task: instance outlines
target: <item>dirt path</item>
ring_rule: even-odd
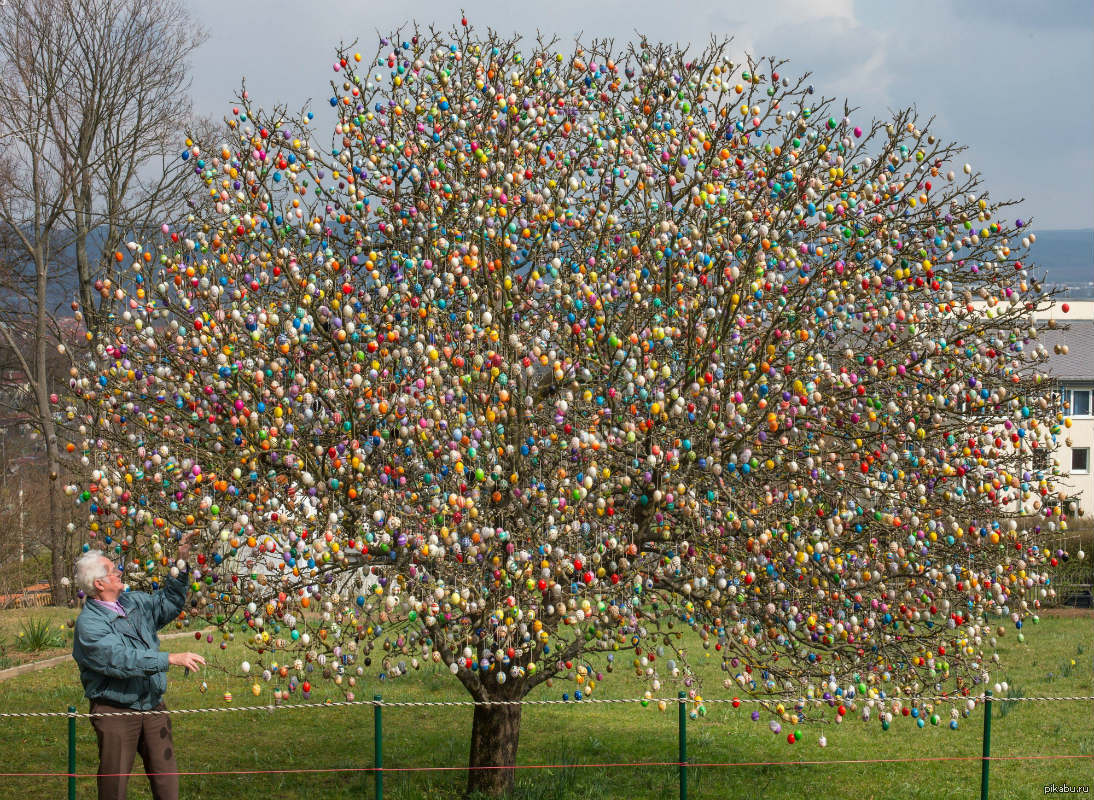
[[[0,681],[12,678],[35,671],[46,669],[72,661],[71,653],[67,653],[39,661],[23,664],[0,671]],[[193,631],[185,631],[166,634],[160,636],[160,640],[179,638],[187,636],[193,637]]]

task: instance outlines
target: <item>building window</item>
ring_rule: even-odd
[[[1086,417],[1092,415],[1092,390],[1088,388],[1062,388],[1063,412],[1072,417]]]
[[[1089,462],[1090,454],[1090,448],[1072,448],[1071,453],[1071,473],[1087,474],[1090,468]]]
[[[1034,470],[1037,471],[1042,472],[1048,469],[1048,452],[1046,448],[1042,447],[1039,447],[1032,452],[1032,465]]]

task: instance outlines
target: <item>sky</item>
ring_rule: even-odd
[[[844,99],[860,109],[854,118],[884,118],[897,109],[915,105],[922,118],[936,117],[931,129],[944,140],[957,140],[970,148],[962,158],[983,174],[985,186],[994,199],[1023,199],[1013,216],[1033,219],[1035,230],[1094,228],[1094,4],[1088,0],[990,0],[918,0],[898,3],[887,0],[768,0],[764,3],[624,0],[560,0],[496,3],[468,0],[462,7],[472,26],[534,38],[537,31],[564,38],[614,37],[618,42],[646,37],[702,47],[711,35],[732,37],[735,53],[788,58],[784,74],[810,73],[818,94]],[[251,98],[264,107],[282,103],[295,110],[309,101],[318,113],[326,103],[338,43],[355,42],[362,55],[374,54],[379,35],[412,21],[445,29],[460,23],[460,5],[424,0],[378,3],[367,0],[292,2],[269,0],[259,7],[220,0],[190,0],[191,13],[211,34],[192,62],[194,111],[219,119],[230,113],[232,99],[245,77]]]

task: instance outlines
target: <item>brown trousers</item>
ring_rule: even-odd
[[[165,713],[121,716],[91,717],[91,723],[97,735],[100,763],[98,778],[98,800],[126,800],[129,775],[133,767],[135,754],[140,753],[155,800],[179,800],[179,783],[176,760],[173,746],[170,716]],[[90,709],[91,713],[103,713],[122,712],[131,710],[92,700]],[[161,702],[155,711],[165,710],[165,705]]]

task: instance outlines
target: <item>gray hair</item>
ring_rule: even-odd
[[[105,579],[109,573],[109,569],[103,563],[104,553],[99,550],[90,550],[78,558],[75,564],[75,581],[76,587],[90,597],[97,597],[97,591],[94,585],[95,581]]]

